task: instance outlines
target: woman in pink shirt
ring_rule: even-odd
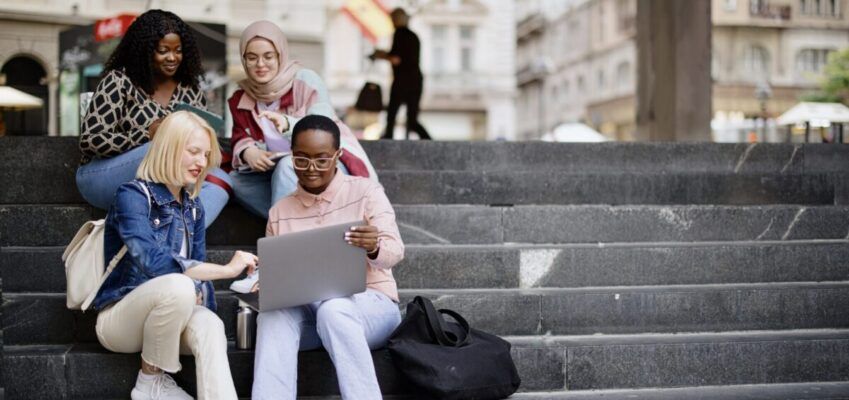
[[[391,268],[403,259],[404,249],[396,223],[394,211],[381,186],[372,180],[338,173],[336,164],[341,154],[339,129],[334,121],[324,116],[312,115],[303,118],[294,126],[291,139],[293,166],[298,179],[298,186],[295,193],[278,201],[270,210],[266,233],[270,236],[365,219],[367,226],[353,226],[344,238],[349,244],[364,248],[368,254],[362,265],[366,269],[367,291],[353,295],[291,308],[259,313],[252,399],[295,399],[297,395],[297,351],[325,347],[334,363],[343,399],[382,399],[370,350],[384,346],[389,336],[401,321],[397,289]]]

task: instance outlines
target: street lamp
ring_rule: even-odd
[[[761,139],[762,141],[766,141],[767,125],[767,110],[766,105],[767,101],[771,98],[772,94],[771,88],[769,84],[766,80],[762,80],[757,86],[754,93],[756,98],[759,102],[760,108],[760,114],[762,126]]]

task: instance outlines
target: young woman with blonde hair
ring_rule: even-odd
[[[93,304],[99,312],[96,327],[97,339],[108,350],[123,353],[141,352],[141,368],[131,395],[131,399],[192,399],[166,373],[175,373],[181,369],[179,354],[194,354],[197,368],[197,393],[199,399],[237,399],[227,357],[227,343],[223,323],[215,313],[216,305],[211,280],[233,278],[246,269],[252,271],[256,266],[256,256],[237,250],[228,264],[220,265],[205,262],[205,211],[198,196],[204,177],[220,162],[220,154],[213,130],[206,122],[192,113],[182,111],[171,114],[163,120],[137,172],[137,178],[120,186],[107,215],[104,241],[105,259],[110,260],[126,247],[126,251],[97,294]]]

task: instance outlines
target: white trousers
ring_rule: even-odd
[[[336,370],[342,399],[359,400],[382,399],[370,350],[385,346],[388,337],[401,321],[398,305],[382,293],[369,289],[363,293],[292,308],[259,313],[252,395],[253,400],[266,400],[297,399],[297,356],[299,350],[313,350],[323,345],[330,355]]]
[[[191,354],[195,357],[197,376],[197,391],[199,399],[237,399],[227,356],[227,343],[223,323],[217,315],[205,307],[197,305],[194,282],[186,275],[174,273],[151,279],[133,290],[122,299],[99,313],[96,326],[98,340],[108,350],[121,353],[135,353],[141,351],[141,357],[147,363],[170,373],[175,373],[181,369],[179,354]]]

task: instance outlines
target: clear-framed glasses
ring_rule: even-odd
[[[266,65],[275,65],[278,61],[277,57],[277,53],[271,52],[267,52],[261,55],[261,56],[253,53],[249,53],[245,54],[244,58],[248,66],[256,66],[260,60]]]
[[[329,158],[317,158],[313,159],[305,157],[293,156],[292,159],[294,169],[299,170],[308,170],[312,166],[318,171],[327,171],[334,167],[336,158],[340,153],[337,154]]]

